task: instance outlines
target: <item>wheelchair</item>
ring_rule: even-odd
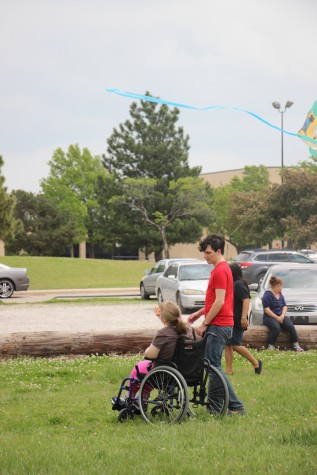
[[[187,416],[194,414],[189,404],[196,409],[199,405],[205,406],[209,413],[215,416],[222,416],[226,414],[229,401],[228,387],[224,378],[220,371],[211,365],[204,355],[207,336],[200,340],[190,340],[180,336],[177,343],[173,361],[168,362],[157,359],[148,361],[153,366],[146,375],[138,375],[138,379],[128,377],[124,378],[120,386],[117,396],[112,398],[112,409],[119,411],[118,419],[121,423],[140,414],[146,423],[159,424],[163,423],[170,424],[182,422]],[[139,388],[138,393],[133,396],[135,385]]]

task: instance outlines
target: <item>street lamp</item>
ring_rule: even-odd
[[[278,110],[281,115],[281,167],[283,172],[284,163],[283,136],[284,132],[283,131],[283,116],[286,111],[286,109],[291,107],[294,103],[291,101],[287,101],[285,105],[284,110],[281,110],[281,107],[280,102],[274,101],[272,104],[273,107]],[[283,181],[283,177],[282,175],[282,179]]]

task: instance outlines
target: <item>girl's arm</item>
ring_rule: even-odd
[[[145,356],[151,359],[154,359],[158,357],[160,350],[160,349],[156,347],[152,344],[150,344],[150,346],[145,350],[144,355]]]
[[[248,297],[247,299],[243,299],[242,303],[242,307],[241,324],[243,330],[246,330],[248,326],[248,323],[247,316],[248,318],[250,300]]]

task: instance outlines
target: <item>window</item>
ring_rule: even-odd
[[[177,276],[177,272],[178,268],[176,265],[170,265],[166,271],[164,275],[166,277],[170,276],[171,275],[175,276],[175,277]]]
[[[266,253],[261,253],[257,255],[253,258],[253,261],[258,262],[266,262],[267,260],[267,258],[268,254]]]

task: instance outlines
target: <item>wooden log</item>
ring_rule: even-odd
[[[79,354],[83,355],[92,354],[108,354],[114,352],[120,354],[143,352],[146,347],[150,344],[156,332],[155,330],[135,330],[120,334],[117,332],[57,332],[53,331],[22,333],[13,333],[0,335],[0,354],[8,356],[47,356],[71,354]]]
[[[256,349],[266,348],[268,340],[269,333],[269,329],[263,325],[258,326],[250,326],[246,332],[244,332],[243,344]],[[297,325],[296,328],[300,345],[304,350],[317,349],[317,325]],[[289,338],[289,334],[282,330],[277,339],[275,346],[281,349],[291,349],[292,345]]]
[[[130,330],[120,334],[116,331],[106,332],[56,332],[52,331],[38,332],[12,333],[4,334],[0,335],[0,355],[5,356],[48,356],[74,354],[76,355],[103,354],[118,353],[116,354],[136,353],[143,352],[146,347],[150,344],[157,331],[153,329],[146,330]],[[244,337],[243,344],[256,349],[266,348],[269,333],[267,327],[263,326],[252,326],[245,332]],[[306,350],[313,349],[317,349],[317,326],[297,326],[296,328],[298,333],[300,345]],[[280,349],[288,349],[292,347],[287,333],[281,332],[277,340],[276,346],[280,347]]]

